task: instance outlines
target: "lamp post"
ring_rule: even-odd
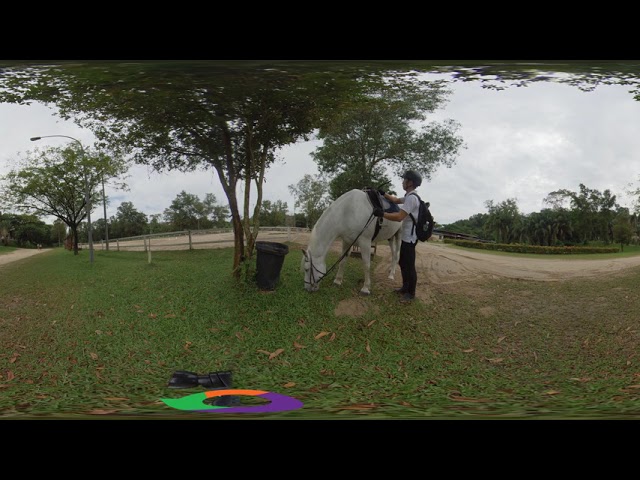
[[[87,215],[87,227],[89,250],[90,263],[92,264],[94,260],[93,241],[90,212],[91,210],[90,193],[86,163],[84,167],[85,195],[85,207]],[[71,139],[79,144],[81,151],[83,160],[86,160],[85,156],[85,152],[81,142],[74,137],[63,135],[51,135],[47,136],[39,136],[30,138],[31,141],[37,141],[43,138],[47,138],[58,137]]]
[[[105,234],[106,250],[109,251],[109,245],[108,226],[107,219],[106,200],[104,184],[104,170],[101,175],[102,179],[102,188],[103,204],[104,212],[105,230]]]

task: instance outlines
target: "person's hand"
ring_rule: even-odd
[[[374,216],[377,217],[383,217],[384,213],[384,212],[381,208],[377,207],[379,208],[374,208],[373,213]]]
[[[384,197],[386,192],[382,190],[378,190],[378,193]]]

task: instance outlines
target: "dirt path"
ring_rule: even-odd
[[[417,263],[418,277],[433,285],[452,285],[491,278],[507,278],[540,281],[555,281],[615,274],[629,268],[640,267],[640,256],[605,259],[573,259],[565,257],[554,258],[547,256],[536,258],[527,258],[512,256],[499,256],[469,249],[457,249],[438,241],[430,241],[425,243],[419,242],[417,246]],[[233,247],[233,234],[193,235],[193,248],[220,248]],[[260,232],[258,241],[295,242],[302,247],[308,245],[310,233],[268,232]],[[168,250],[185,249],[189,247],[186,238],[169,237],[151,240],[152,250]],[[378,245],[377,254],[380,260],[374,273],[378,280],[385,279],[390,259],[389,245],[385,242]],[[11,253],[0,255],[0,265],[43,252],[33,249],[20,249]],[[120,249],[144,251],[144,244],[140,241],[120,243]],[[340,252],[342,247],[341,242],[337,240],[332,246],[333,251]],[[401,277],[398,268],[396,278],[398,282]],[[99,251],[101,247],[98,243],[95,248]],[[113,240],[111,248],[115,247]]]
[[[0,255],[0,266],[25,258],[47,251],[46,250],[28,249],[18,249],[14,251],[6,254]]]

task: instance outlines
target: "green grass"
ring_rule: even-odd
[[[9,253],[14,251],[18,249],[16,247],[4,246],[0,246],[0,255]]]
[[[640,418],[639,323],[640,313],[639,272],[636,268],[623,276],[555,283],[502,280],[480,283],[473,292],[432,285],[432,302],[401,305],[388,284],[373,284],[371,297],[358,297],[363,278],[359,259],[351,259],[342,288],[324,282],[318,292],[310,294],[303,289],[299,250],[292,249],[285,259],[280,283],[274,292],[260,292],[253,282],[237,283],[230,276],[232,249],[155,252],[150,266],[145,253],[97,251],[94,266],[89,265],[86,251],[76,257],[59,249],[4,266],[0,280],[0,417],[91,417],[95,414],[126,418]],[[201,414],[171,410],[159,398],[179,398],[202,390],[170,390],[165,385],[174,370],[204,372],[232,369],[235,388],[271,390],[300,399],[305,407],[297,411],[256,415]],[[362,317],[337,316],[335,310],[341,301],[361,303]],[[272,359],[262,353],[285,349]]]

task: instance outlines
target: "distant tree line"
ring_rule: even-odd
[[[640,226],[640,219],[637,211],[632,212],[616,203],[616,195],[612,195],[610,190],[599,191],[580,184],[578,192],[563,189],[549,193],[544,202],[550,207],[526,215],[519,211],[516,199],[511,198],[498,203],[490,200],[485,203],[488,212],[476,214],[465,220],[460,220],[445,226],[445,229],[476,236],[501,243],[520,243],[545,246],[585,245],[591,242],[600,242],[604,244],[618,243],[626,244],[639,242]]]

